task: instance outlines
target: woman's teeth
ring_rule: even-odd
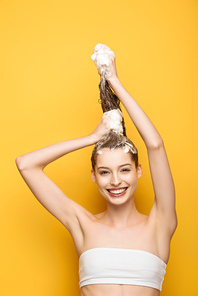
[[[119,194],[124,192],[124,190],[125,192],[127,188],[123,188],[123,189],[112,190],[108,190],[110,193],[115,194]]]

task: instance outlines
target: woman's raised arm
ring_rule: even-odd
[[[124,106],[142,138],[147,148],[150,167],[151,174],[155,195],[155,201],[151,212],[155,211],[159,214],[160,220],[164,225],[171,235],[172,235],[175,229],[177,220],[175,210],[175,193],[174,184],[166,153],[163,141],[159,133],[151,121],[135,100],[131,96],[124,88],[119,80],[117,76],[115,63],[115,59],[112,55],[111,60],[109,68],[106,73],[107,73],[106,78],[117,96],[120,100]],[[112,75],[108,75],[109,72]]]
[[[53,181],[47,177],[43,170],[48,164],[61,157],[71,152],[96,143],[98,141],[109,131],[109,117],[103,116],[99,124],[93,133],[87,136],[54,144],[44,148],[17,157],[16,162],[18,168],[23,178],[30,189],[42,205],[60,221],[62,222],[71,233],[80,236],[79,215],[85,214],[86,210],[67,197]]]

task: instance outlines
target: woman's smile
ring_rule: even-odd
[[[126,188],[121,188],[107,189],[108,192],[110,196],[117,197],[123,196],[126,192],[128,188],[129,187],[124,187]]]

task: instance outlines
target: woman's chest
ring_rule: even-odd
[[[100,223],[94,223],[88,227],[84,237],[84,249],[98,248],[99,247],[115,248],[134,249],[143,250],[156,253],[157,249],[157,242],[156,238],[155,229],[144,224],[129,227],[120,229],[114,227],[110,227],[105,225],[100,225]]]

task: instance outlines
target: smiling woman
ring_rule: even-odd
[[[102,153],[97,156],[97,162],[95,168],[96,169],[92,169],[92,179],[98,186],[100,192],[106,200],[109,207],[110,205],[116,203],[123,204],[128,201],[132,204],[134,197],[134,193],[136,189],[137,185],[137,181],[140,176],[142,172],[140,163],[136,168],[135,162],[132,160],[130,152],[126,153],[123,148],[118,148],[111,151],[110,149],[106,148]],[[118,197],[122,197],[121,199]]]
[[[155,195],[154,203],[148,216],[139,213],[135,205],[134,196],[138,180],[142,174],[142,169],[138,161],[137,149],[127,137],[123,119],[121,120],[123,134],[112,129],[110,116],[106,112],[110,111],[111,107],[105,108],[102,103],[104,114],[100,122],[94,131],[88,135],[80,138],[61,142],[21,156],[16,159],[17,166],[23,178],[33,193],[43,206],[51,213],[68,229],[74,241],[79,258],[79,271],[81,296],[101,296],[105,295],[124,296],[159,296],[161,290],[169,255],[171,238],[176,228],[177,222],[175,207],[175,196],[174,185],[163,141],[157,130],[138,104],[123,87],[117,76],[114,53],[109,58],[109,62],[101,77],[105,82],[105,87],[100,88],[101,92],[101,100],[107,96],[114,105],[113,109],[118,109],[121,101],[139,132],[147,148],[151,173]],[[44,168],[50,163],[67,153],[95,144],[92,156],[92,179],[97,185],[100,192],[105,199],[107,204],[106,210],[102,213],[94,215],[65,195],[52,180],[50,180],[44,172]],[[102,74],[101,68],[98,73]]]

